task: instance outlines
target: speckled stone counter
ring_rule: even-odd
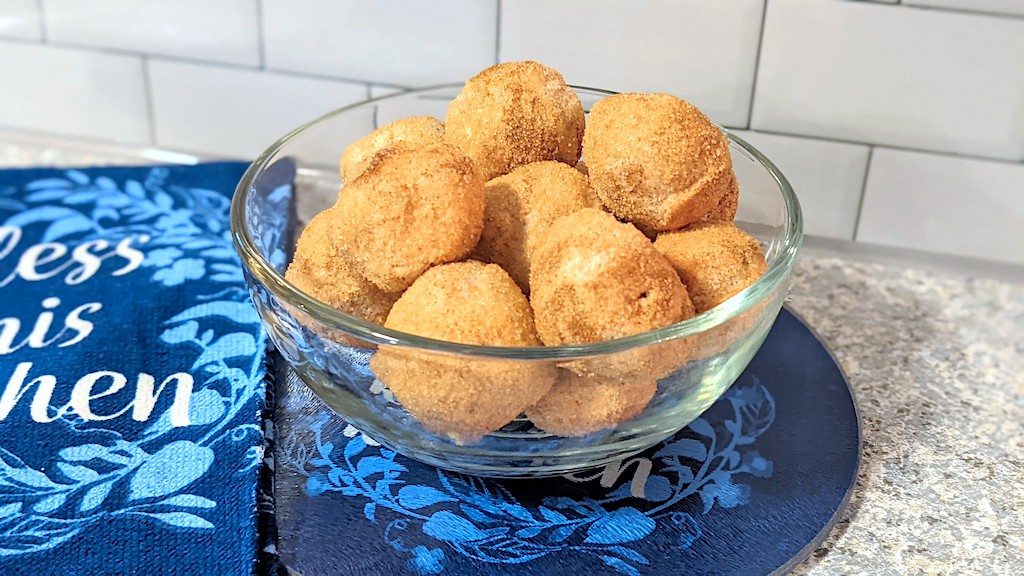
[[[864,441],[863,464],[851,503],[828,538],[794,573],[809,576],[860,575],[1024,575],[1024,283],[932,271],[905,265],[883,265],[845,256],[837,257],[806,251],[798,264],[789,304],[822,338],[846,371],[862,414]],[[0,132],[0,167],[23,166],[196,161],[193,157],[164,151],[130,149]]]
[[[875,574],[1024,575],[1024,285],[840,259],[804,256],[798,266],[788,305],[816,331],[845,369],[859,405],[863,429],[863,463],[851,503],[825,544],[793,573],[803,575]]]

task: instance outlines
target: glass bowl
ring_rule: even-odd
[[[232,202],[231,227],[253,302],[286,366],[335,412],[380,443],[404,455],[441,468],[480,476],[507,477],[551,476],[599,466],[630,456],[671,436],[709,408],[738,377],[762,343],[782,306],[802,237],[801,212],[792,188],[777,168],[757,150],[733,134],[727,134],[741,193],[736,223],[763,243],[768,263],[767,271],[757,282],[724,303],[687,321],[630,337],[586,345],[524,348],[490,347],[458,344],[402,333],[352,317],[310,297],[284,279],[291,239],[281,239],[284,222],[297,215],[299,223],[336,202],[341,183],[337,168],[338,156],[350,143],[393,120],[411,115],[433,115],[442,120],[449,101],[457,95],[462,86],[454,85],[401,93],[339,109],[292,131],[269,147],[246,171]],[[613,427],[580,437],[559,437],[542,432],[523,417],[474,442],[427,430],[406,411],[373,372],[372,356],[387,352],[391,364],[404,361],[403,374],[422,378],[425,386],[445,386],[457,382],[537,378],[570,368],[578,372],[612,367],[627,375],[623,387],[657,379],[657,392],[642,413]],[[295,160],[299,173],[293,205],[281,192],[280,161]],[[586,110],[611,92],[574,86]]]

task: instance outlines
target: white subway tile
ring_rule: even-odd
[[[371,85],[369,94],[371,98],[376,98],[388,95],[399,93],[404,91],[404,89],[395,87],[375,85]]]
[[[867,165],[869,148],[862,145],[744,131],[735,131],[737,135],[751,143],[776,164],[793,186],[802,207],[806,234],[852,241],[854,233]]]
[[[411,116],[432,116],[444,122],[449,103],[459,94],[458,86],[435,90],[425,94],[415,92],[395,95],[395,97],[385,99],[379,102],[376,117],[376,122],[379,127],[396,120]]]
[[[464,81],[480,70],[495,63],[497,0],[394,0],[387,2],[368,2],[356,0],[263,0],[266,59],[268,67],[328,75],[343,78],[415,86]]]
[[[37,0],[0,0],[0,37],[8,37],[37,40],[42,38],[42,33],[38,9]]]
[[[1024,20],[865,3],[812,0],[772,0],[768,6],[752,119],[753,128],[1015,160],[1024,159],[1024,73],[1013,73],[1024,70]]]
[[[257,0],[176,0],[172,2],[141,2],[137,0],[47,0],[43,3],[48,37],[51,41],[133,51],[253,66],[260,65]]]
[[[1024,165],[980,160],[926,153],[877,148],[872,155],[857,241],[1015,263],[1024,263]]]
[[[706,0],[647,0],[639,2],[624,2],[617,0],[513,0],[502,3],[500,57],[502,61],[535,60],[560,70],[569,83],[622,92],[668,92],[690,100],[717,122],[728,126],[747,127],[748,117],[763,8],[763,0],[736,0],[710,2]]]
[[[132,144],[143,144],[149,142],[149,127],[144,86],[142,58],[16,42],[0,43],[0,104],[0,126],[39,131]]]
[[[903,4],[940,8],[957,9],[1001,14],[1024,15],[1024,0],[903,0]]]
[[[160,60],[150,60],[150,65],[157,143],[167,147],[234,157],[253,158],[289,131],[332,110],[366,98],[366,86],[346,82]],[[335,162],[342,151],[324,148],[322,158]],[[367,134],[372,128],[362,127]]]

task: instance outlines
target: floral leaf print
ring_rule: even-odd
[[[158,497],[174,493],[187,486],[202,476],[214,461],[214,455],[212,449],[188,441],[176,441],[165,446],[155,453],[139,468],[132,478],[129,487],[129,500]]]
[[[613,511],[606,516],[599,519],[588,529],[585,542],[601,544],[619,544],[639,540],[647,536],[654,530],[655,521],[634,508],[624,507]]]
[[[147,169],[140,177],[121,180],[78,170],[61,171],[59,177],[37,179],[13,190],[0,189],[0,222],[27,229],[43,242],[62,242],[71,250],[75,243],[100,239],[113,245],[121,239],[146,236],[138,245],[143,254],[142,267],[157,289],[197,283],[190,303],[156,320],[155,345],[184,353],[183,368],[196,361],[195,382],[188,409],[189,427],[173,427],[167,407],[130,441],[117,431],[101,428],[79,429],[82,422],[69,416],[52,423],[66,428],[73,440],[54,450],[50,461],[28,465],[13,453],[0,448],[0,556],[14,556],[47,550],[92,531],[87,528],[112,517],[146,519],[165,530],[212,530],[215,524],[205,517],[219,502],[195,493],[214,468],[214,444],[237,442],[259,432],[248,409],[261,390],[263,331],[241,279],[228,231],[228,196],[217,191],[173,186],[170,168]],[[246,465],[261,461],[259,445],[245,449]]]
[[[676,535],[675,548],[688,549],[703,536],[699,516],[678,510],[679,503],[692,499],[705,515],[717,505],[727,509],[749,503],[751,486],[735,480],[738,475],[771,476],[772,461],[745,446],[765,432],[774,420],[774,399],[756,378],[735,385],[725,396],[733,414],[721,420],[698,419],[685,431],[650,454],[655,464],[644,485],[643,498],[634,506],[628,481],[602,499],[566,495],[546,497],[528,506],[497,481],[436,471],[436,482],[405,484],[404,467],[394,460],[396,455],[358,432],[351,424],[335,423],[335,417],[325,411],[310,425],[315,444],[284,446],[286,465],[307,476],[306,493],[312,497],[329,492],[365,500],[362,511],[368,522],[384,526],[384,538],[396,550],[410,555],[407,565],[419,574],[439,573],[448,559],[440,550],[453,550],[460,556],[488,564],[524,564],[550,555],[571,554],[590,556],[618,574],[637,574],[652,561],[632,546],[654,535],[659,525]],[[442,547],[405,545],[410,536],[403,538],[398,534],[417,527],[422,535]],[[324,439],[328,425],[340,433],[331,442]]]

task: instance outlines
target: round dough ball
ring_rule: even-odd
[[[553,222],[558,218],[587,207],[599,207],[599,201],[588,184],[585,176],[567,164],[551,161],[543,161],[520,166],[508,174],[489,181],[485,188],[485,214],[483,231],[472,256],[477,259],[498,264],[508,272],[524,292],[529,292],[530,256]]]
[[[767,266],[764,253],[760,243],[730,222],[703,222],[677,231],[662,233],[653,245],[666,257],[685,285],[697,312],[701,313],[721,303],[754,283],[766,270]]]
[[[580,156],[585,120],[583,108],[578,96],[566,84],[561,74],[536,62],[507,62],[490,67],[469,80],[447,109],[445,140],[462,150],[475,161],[486,179],[509,173],[517,166],[543,160],[553,160],[575,165]]]
[[[348,314],[369,322],[383,324],[392,306],[401,294],[385,292],[351,270],[336,248],[332,239],[336,214],[334,209],[329,209],[316,215],[304,229],[297,242],[293,259],[286,272],[285,279],[314,298]]]
[[[727,137],[695,107],[680,98],[662,94],[619,94],[602,99],[592,107],[584,140],[584,150],[590,181],[604,205],[619,217],[655,230],[672,230],[697,221],[717,206],[726,192],[732,167]]]
[[[537,402],[549,390],[557,376],[556,369],[548,364],[480,357],[454,356],[395,346],[381,346],[371,360],[371,367],[379,379],[386,384],[405,409],[429,430],[452,437],[459,442],[474,441],[512,421],[528,406]],[[384,326],[406,333],[463,344],[520,347],[541,345],[534,328],[532,311],[526,298],[511,278],[498,265],[467,261],[434,267],[417,279],[392,308]]]
[[[368,168],[377,154],[385,148],[409,149],[425,145],[442,143],[444,139],[444,124],[432,116],[416,116],[398,120],[380,128],[351,144],[345,149],[340,159],[340,174],[344,183],[351,182]]]
[[[533,255],[531,273],[532,302],[539,336],[546,345],[582,344],[620,338],[674,324],[693,316],[693,308],[685,288],[668,262],[634,226],[619,222],[611,215],[596,209],[586,208],[557,220]]]
[[[537,427],[551,434],[562,436],[577,437],[614,427],[639,415],[646,407],[657,391],[657,383],[653,380],[640,380],[628,382],[581,377],[567,371],[562,371],[553,387],[538,403],[526,409],[526,414]]]
[[[431,266],[464,258],[476,245],[483,227],[484,205],[484,182],[470,159],[450,145],[440,144],[405,150],[387,149],[379,154],[366,172],[342,189],[337,207],[340,223],[335,242],[354,269],[386,292],[402,291]]]

